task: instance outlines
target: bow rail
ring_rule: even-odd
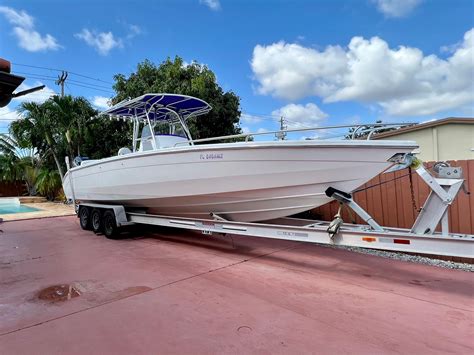
[[[187,142],[179,142],[175,144],[175,146],[192,143],[209,142],[230,139],[236,139],[245,138],[245,141],[248,141],[250,137],[283,133],[288,133],[334,129],[347,128],[354,128],[354,131],[350,133],[351,135],[351,140],[359,138],[358,134],[367,134],[366,140],[370,140],[376,131],[391,128],[400,128],[417,124],[410,121],[410,123],[369,123],[354,125],[338,125],[318,127],[292,129],[261,132],[253,132],[238,134],[190,140]],[[335,137],[338,137],[349,133],[343,133]]]

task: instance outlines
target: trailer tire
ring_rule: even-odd
[[[90,208],[89,208],[85,206],[80,206],[79,209],[79,213],[80,225],[83,230],[91,230],[91,213]]]
[[[109,239],[119,239],[118,231],[119,229],[117,226],[114,212],[110,210],[107,210],[103,215],[103,225],[102,230],[105,236]]]
[[[91,215],[91,226],[92,230],[96,233],[100,233],[102,230],[102,221],[103,217],[101,211],[98,209],[93,209]]]

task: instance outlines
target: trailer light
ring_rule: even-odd
[[[397,244],[410,244],[410,240],[400,239],[394,239],[393,242]]]
[[[366,242],[375,242],[378,240],[374,237],[363,237],[362,240]]]

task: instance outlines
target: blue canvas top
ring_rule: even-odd
[[[101,112],[101,115],[107,115],[118,118],[128,118],[132,119],[135,117],[142,119],[146,119],[146,113],[148,113],[150,120],[154,119],[159,120],[167,119],[174,112],[180,115],[184,120],[192,116],[198,116],[208,113],[212,108],[209,104],[202,100],[191,96],[175,94],[160,93],[162,94],[148,93],[134,99],[122,101],[105,111]]]

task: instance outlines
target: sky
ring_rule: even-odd
[[[278,118],[283,116],[288,128],[382,122],[420,122],[452,116],[474,117],[474,1],[412,0],[312,0],[208,0],[144,1],[78,0],[0,1],[0,56],[12,62],[12,72],[27,77],[20,90],[42,84],[47,88],[29,96],[28,100],[43,101],[60,90],[55,81],[61,69],[70,72],[65,87],[66,94],[87,97],[98,109],[104,109],[113,93],[113,76],[118,73],[129,75],[140,61],[148,59],[158,64],[168,57],[180,56],[188,63],[194,61],[205,64],[216,74],[218,82],[224,90],[235,92],[241,99],[241,126],[244,131],[263,132],[280,128]],[[6,132],[10,121],[17,118],[16,107],[25,98],[13,100],[9,106],[0,109],[0,132]]]

